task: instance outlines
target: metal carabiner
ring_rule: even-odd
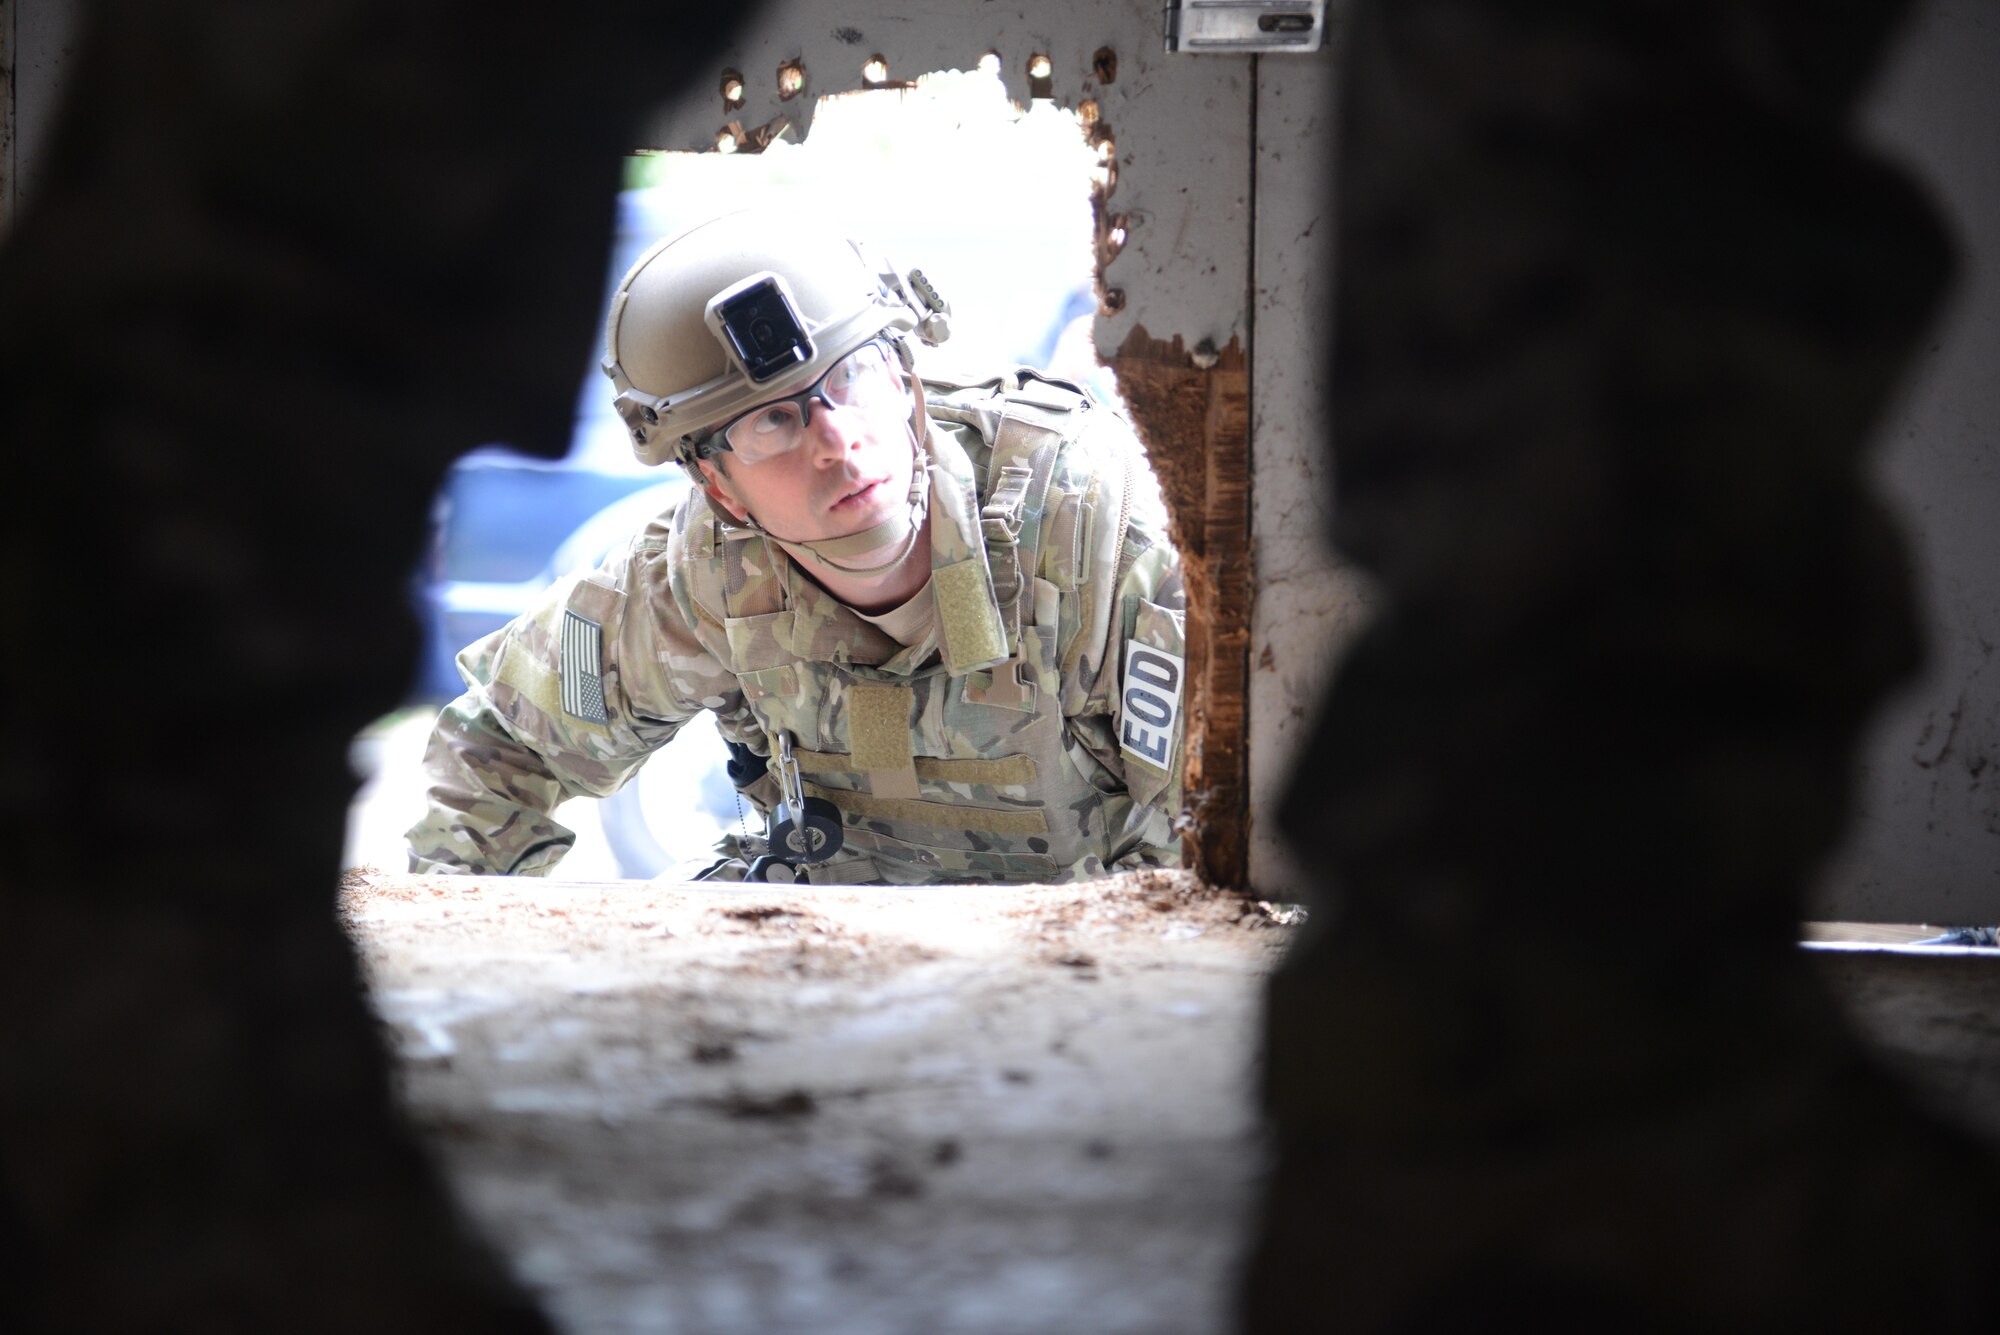
[[[805,804],[803,786],[789,731],[780,730],[776,735],[778,772],[782,803],[786,816],[797,827],[803,827]]]
[[[783,865],[791,874],[781,879],[798,879],[797,870],[804,865],[822,863],[837,853],[844,841],[841,812],[830,800],[806,797],[790,734],[780,729],[774,738],[781,802],[768,839],[769,853],[751,865],[751,879],[770,880],[773,868]]]

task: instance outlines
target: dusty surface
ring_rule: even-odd
[[[1825,979],[1870,1047],[1907,1085],[1922,1105],[1978,1136],[2000,1153],[2000,950],[1952,947],[1914,948],[1897,942],[1913,939],[1906,933],[1934,934],[1938,928],[1877,927],[1871,932],[1829,933],[1812,949]]]
[[[402,1056],[409,1102],[440,1148],[469,1207],[570,1331],[1195,1332],[1220,1330],[1259,1159],[1250,1092],[1258,985],[1290,934],[1264,907],[1198,890],[1184,874],[1153,874],[1073,887],[795,890],[349,874],[341,903]]]

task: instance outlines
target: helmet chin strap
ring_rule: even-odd
[[[796,555],[803,555],[844,574],[862,576],[879,574],[901,565],[910,555],[923,532],[923,521],[927,513],[929,494],[927,469],[913,469],[908,508],[857,534],[813,541],[796,541],[769,535],[777,544]],[[894,552],[885,562],[869,565],[850,565],[841,560],[879,550],[889,543],[896,543]]]
[[[928,466],[918,432],[928,424],[921,384],[912,373],[910,380],[915,405],[909,425],[913,460],[907,508],[857,534],[811,541],[785,539],[771,532],[751,516],[748,523],[792,554],[804,556],[843,574],[863,577],[884,573],[907,560],[922,535],[929,508],[930,494]],[[896,548],[890,557],[876,565],[847,565],[844,560],[880,550],[893,543]]]

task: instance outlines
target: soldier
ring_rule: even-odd
[[[698,486],[595,570],[557,581],[542,605],[459,655],[467,692],[443,710],[427,751],[430,812],[409,832],[413,871],[546,874],[575,841],[549,814],[568,797],[611,794],[700,710],[712,710],[734,756],[731,777],[772,824],[765,838],[731,836],[703,877],[827,883],[1066,880],[1137,866],[1177,864],[1185,602],[1156,486],[1128,425],[1076,386],[1019,368],[974,384],[919,378],[912,338],[934,345],[947,334],[946,305],[918,270],[901,276],[861,246],[789,221],[735,213],[662,240],[638,260],[611,297],[604,366],[640,459],[680,462]]]

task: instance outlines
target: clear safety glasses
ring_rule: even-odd
[[[806,390],[758,406],[728,423],[705,442],[711,451],[723,443],[743,464],[754,465],[785,455],[802,445],[810,423],[812,403],[865,410],[885,405],[900,406],[904,390],[902,374],[885,340],[870,341],[843,357]]]

